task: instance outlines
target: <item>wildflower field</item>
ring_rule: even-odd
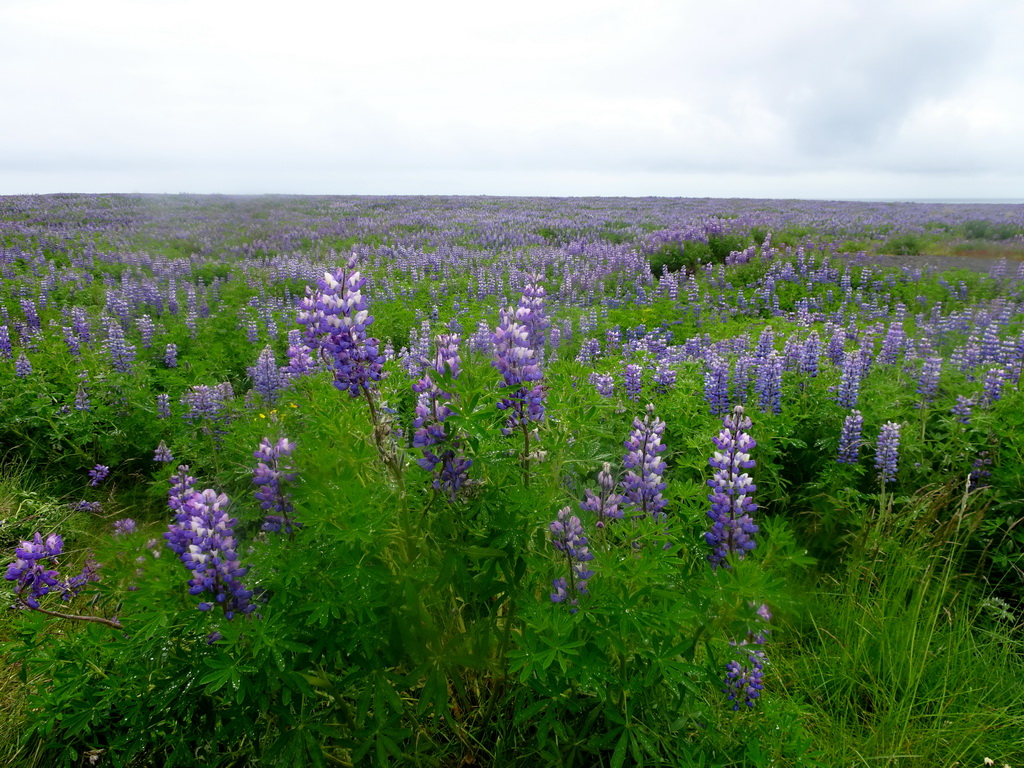
[[[0,198],[0,540],[6,577],[0,632],[0,763],[21,766],[1021,766],[1024,756],[1024,206],[836,203],[756,200],[60,195]],[[930,256],[971,266],[941,272],[926,265]]]

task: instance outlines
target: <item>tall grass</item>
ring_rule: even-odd
[[[870,766],[980,766],[986,758],[1016,766],[1024,756],[1024,639],[1021,617],[981,599],[976,589],[961,575],[968,536],[984,511],[976,498],[947,486],[892,503],[879,514],[869,514],[845,565],[820,591],[794,654],[780,654],[780,671],[806,707],[806,724],[833,765]]]

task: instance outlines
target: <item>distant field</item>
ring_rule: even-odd
[[[16,766],[829,766],[1020,766],[1024,755],[1024,573],[1024,206],[645,198],[47,195],[0,198],[0,530],[7,605],[0,619],[0,763]]]

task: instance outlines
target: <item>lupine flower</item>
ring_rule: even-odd
[[[601,351],[600,342],[595,338],[588,338],[582,344],[579,352],[576,358],[577,362],[584,365],[591,365],[596,359],[600,357]]]
[[[90,486],[97,487],[109,474],[110,468],[104,465],[98,464],[88,471],[88,475],[90,479]]]
[[[927,406],[932,402],[937,394],[943,361],[942,357],[928,357],[923,363],[916,391],[922,398],[922,405]]]
[[[660,455],[668,448],[660,442],[666,423],[654,415],[654,405],[648,404],[645,419],[634,418],[631,436],[623,443],[627,451],[623,458],[623,464],[627,471],[621,483],[624,490],[624,498],[637,512],[651,516],[657,521],[664,517],[663,509],[668,503],[661,494],[667,485],[661,480],[666,466]]]
[[[170,411],[169,394],[157,394],[157,419],[166,419],[170,417]]]
[[[624,390],[627,398],[634,401],[638,401],[640,397],[642,386],[642,374],[643,370],[641,366],[634,364],[627,364],[624,368]]]
[[[837,463],[844,464],[857,464],[859,459],[859,450],[862,440],[863,417],[859,410],[854,409],[846,418],[840,436]]]
[[[274,403],[282,386],[281,372],[277,365],[273,349],[270,345],[266,345],[259,355],[255,365],[247,369],[249,375],[253,381],[253,389],[268,403]]]
[[[582,510],[593,512],[596,518],[595,527],[602,530],[605,526],[607,520],[620,519],[625,515],[621,507],[625,499],[619,494],[614,492],[615,482],[611,474],[611,466],[609,462],[604,462],[602,469],[598,476],[599,493],[595,495],[590,489],[586,489],[584,501],[579,504]]]
[[[609,374],[601,374],[594,372],[588,378],[589,383],[594,386],[599,395],[608,399],[613,396],[615,387],[614,378]]]
[[[25,378],[32,374],[33,370],[32,366],[24,351],[20,351],[15,362],[15,375],[20,378]]]
[[[144,314],[136,320],[137,327],[140,333],[143,347],[149,350],[152,346],[152,342],[155,331],[155,325],[149,315]]]
[[[727,664],[725,682],[722,692],[727,694],[727,700],[732,702],[732,709],[737,712],[742,704],[751,709],[763,690],[763,677],[766,655],[761,647],[766,641],[766,632],[755,632],[740,644],[732,643],[736,653],[742,660],[735,659]],[[770,620],[771,615],[766,605],[762,605],[758,610],[758,616],[765,621]]]
[[[503,433],[507,435],[528,421],[539,421],[543,419],[545,390],[541,382],[542,374],[536,353],[529,345],[529,334],[527,328],[514,320],[512,313],[506,310],[500,310],[501,322],[492,337],[495,353],[492,364],[503,377],[498,386],[509,391],[509,395],[501,399],[497,405],[499,410],[510,412]]]
[[[816,378],[819,368],[819,359],[821,355],[821,342],[817,330],[811,332],[802,346],[800,360],[800,370],[810,378]]]
[[[980,451],[972,466],[972,470],[969,475],[969,490],[973,490],[987,487],[988,483],[985,481],[991,476],[991,472],[985,467],[991,466],[993,462],[988,451]]]
[[[1007,372],[1003,369],[999,368],[992,368],[987,371],[983,384],[983,390],[980,404],[982,408],[989,408],[994,403],[1001,399],[1002,395],[1002,390],[1008,376]]]
[[[782,360],[778,353],[773,348],[758,366],[755,384],[760,409],[765,412],[770,410],[778,415],[781,411]]]
[[[713,550],[708,559],[714,569],[723,564],[727,567],[730,554],[740,560],[757,545],[752,537],[759,531],[750,514],[758,508],[750,496],[757,488],[745,471],[755,465],[749,454],[757,444],[747,431],[752,425],[751,420],[745,416],[743,406],[738,405],[723,420],[723,428],[713,441],[717,449],[708,462],[715,471],[707,483],[713,491],[707,496],[712,505],[708,515],[712,521],[712,529],[705,534],[705,540]]]
[[[9,331],[7,325],[0,325],[0,357],[7,359],[12,359],[13,355],[13,351]]]
[[[957,395],[955,404],[951,409],[951,413],[957,417],[957,421],[963,424],[969,423],[976,400],[975,396],[968,397],[961,395]]]
[[[226,618],[231,621],[237,613],[248,614],[256,608],[250,601],[252,594],[241,581],[248,571],[238,560],[233,530],[237,521],[225,512],[228,501],[227,496],[208,489],[202,492],[191,491],[181,504],[175,520],[164,535],[168,545],[191,572],[189,593],[193,595],[209,594],[213,601],[202,601],[197,606],[200,611],[210,611],[216,604],[221,607]]]
[[[315,291],[307,287],[297,319],[305,328],[305,342],[310,348],[319,350],[331,363],[335,378],[334,387],[348,392],[352,398],[358,397],[383,377],[384,357],[380,354],[378,339],[367,336],[366,330],[374,321],[367,308],[361,291],[367,280],[355,269],[356,262],[353,256],[344,268],[324,275]]]
[[[20,600],[32,609],[39,608],[39,599],[59,587],[59,574],[55,567],[55,558],[63,552],[63,540],[58,534],[51,534],[44,540],[37,531],[32,541],[22,541],[15,551],[15,561],[9,564],[5,576],[6,580],[15,582],[14,591]]]
[[[461,371],[459,352],[460,337],[456,334],[442,334],[435,338],[436,352],[423,377],[412,386],[418,397],[415,412],[413,446],[422,450],[423,457],[417,461],[420,467],[434,475],[433,487],[447,494],[450,501],[454,502],[458,491],[468,478],[468,471],[473,462],[464,456],[458,438],[448,432],[444,423],[453,412],[446,404],[452,400],[452,394],[440,388],[432,378],[431,371],[443,375],[446,371],[451,378],[456,379]]]
[[[656,391],[661,394],[665,394],[676,385],[677,379],[677,373],[676,369],[670,366],[667,360],[663,359],[658,360],[653,376],[653,382]]]
[[[859,398],[859,391],[862,372],[860,352],[855,350],[846,354],[844,359],[838,392],[837,402],[842,408],[855,409]]]
[[[165,356],[164,360],[166,368],[177,368],[177,348],[175,343],[167,343],[165,350]]]
[[[89,396],[85,386],[88,375],[87,371],[82,371],[79,375],[80,381],[77,386],[74,408],[78,411],[91,411],[91,406]]]
[[[115,322],[111,322],[108,327],[108,334],[105,344],[113,369],[121,373],[132,374],[136,354],[136,348],[124,339],[124,333],[120,325]]]
[[[113,525],[115,537],[123,537],[135,533],[137,529],[137,524],[132,518],[124,518],[115,521]]]
[[[722,415],[729,409],[729,383],[730,369],[728,361],[718,356],[711,356],[705,359],[704,380],[704,395],[712,415]]]
[[[161,440],[154,452],[154,462],[163,463],[170,463],[174,460],[170,450],[165,441]]]
[[[265,520],[261,530],[292,535],[294,529],[302,528],[302,524],[294,520],[293,514],[294,508],[291,502],[291,495],[282,489],[282,481],[289,483],[294,482],[296,475],[288,461],[296,445],[285,438],[279,439],[276,444],[271,444],[268,438],[264,438],[253,456],[259,461],[253,479],[254,484],[259,486],[255,495],[265,513]]]
[[[584,534],[581,522],[577,516],[571,514],[570,507],[564,507],[558,512],[556,520],[551,523],[549,527],[552,534],[552,543],[556,550],[565,554],[568,567],[568,578],[564,577],[554,579],[553,584],[554,590],[550,596],[553,603],[567,602],[571,607],[571,613],[578,612],[578,598],[589,594],[588,581],[595,573],[583,565],[593,559],[593,554],[589,551],[588,542]]]
[[[194,490],[195,478],[191,477],[188,473],[190,469],[188,465],[180,465],[177,469],[177,473],[169,479],[170,487],[168,494],[168,505],[172,511],[177,513],[183,511],[185,503],[191,496]]]
[[[877,443],[875,465],[879,472],[879,479],[883,485],[890,482],[894,482],[896,478],[899,453],[900,435],[901,425],[890,421],[882,426]]]
[[[545,331],[550,327],[550,322],[545,313],[545,290],[541,283],[543,276],[539,274],[528,275],[528,281],[524,287],[515,312],[515,320],[527,328],[528,336],[528,344],[536,353],[538,357],[542,357],[546,340]]]

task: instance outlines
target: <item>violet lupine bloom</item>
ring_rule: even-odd
[[[177,368],[177,348],[175,343],[167,343],[165,350],[165,356],[164,360],[166,368]]]
[[[9,331],[7,325],[0,325],[0,357],[7,359],[13,359],[13,351]]]
[[[550,595],[551,601],[556,603],[567,602],[571,607],[572,614],[578,612],[578,598],[589,594],[588,581],[595,573],[584,565],[594,558],[589,550],[588,541],[584,534],[581,522],[577,516],[570,514],[571,510],[567,505],[559,511],[556,520],[551,523],[549,527],[552,534],[552,543],[556,550],[565,554],[568,567],[568,578],[562,577],[553,580],[554,591]]]
[[[881,427],[877,442],[875,464],[879,472],[879,479],[883,485],[895,481],[898,467],[900,436],[901,425],[890,421]]]
[[[111,365],[115,371],[131,375],[132,371],[136,355],[135,345],[128,344],[124,337],[124,333],[120,325],[115,322],[111,322],[108,327],[108,335],[105,343],[106,351],[110,358]]]
[[[799,364],[801,372],[814,379],[818,373],[822,347],[818,332],[814,330],[809,335],[803,345]]]
[[[729,387],[730,367],[728,361],[718,356],[713,356],[705,359],[704,380],[704,395],[712,415],[721,415],[727,412],[729,408]]]
[[[782,358],[773,348],[758,365],[754,388],[758,395],[759,408],[764,412],[771,411],[776,414],[781,413]]]
[[[737,654],[746,659],[730,661],[726,667],[725,687],[721,691],[727,694],[727,701],[732,702],[732,709],[737,712],[742,704],[751,709],[763,690],[763,675],[766,662],[766,653],[760,648],[766,641],[766,632],[756,632],[740,643],[732,643]],[[765,621],[770,620],[771,615],[766,605],[762,605],[758,610],[759,617]],[[754,645],[749,644],[752,639]]]
[[[938,392],[938,388],[943,362],[943,358],[939,357],[928,357],[923,363],[916,390],[922,399],[920,407],[924,407],[932,403]]]
[[[615,482],[611,474],[611,466],[609,462],[604,462],[602,469],[598,476],[599,495],[595,495],[589,488],[585,490],[585,499],[579,505],[582,510],[593,512],[596,517],[595,527],[602,530],[605,526],[607,520],[621,519],[624,513],[621,507],[625,499],[619,494],[614,492]]]
[[[32,609],[39,608],[39,599],[59,587],[59,573],[55,568],[56,564],[54,560],[63,550],[63,540],[58,534],[50,534],[44,541],[40,533],[36,532],[32,541],[22,541],[15,551],[15,561],[9,564],[4,579],[15,582],[14,591],[20,601]]]
[[[1008,376],[1007,372],[1003,369],[999,368],[992,368],[987,371],[983,383],[983,390],[980,404],[982,408],[989,408],[994,403],[1001,399],[1002,395],[1002,390]]]
[[[729,555],[741,560],[756,546],[753,536],[759,531],[750,514],[758,508],[750,496],[757,488],[744,470],[752,468],[755,464],[749,454],[757,444],[747,431],[752,425],[751,420],[745,416],[743,406],[738,405],[723,420],[723,428],[713,440],[717,450],[708,462],[715,471],[707,483],[713,491],[708,496],[711,506],[708,516],[712,521],[711,530],[705,533],[705,540],[712,550],[707,559],[714,569],[723,564],[728,568]]]
[[[136,522],[130,518],[125,518],[114,521],[113,525],[115,537],[124,537],[136,532],[137,528]]]
[[[88,381],[88,371],[84,370],[78,374],[79,382],[77,386],[74,408],[79,411],[91,411],[90,399],[87,391],[85,385]]]
[[[153,461],[160,463],[170,463],[174,460],[170,450],[165,441],[161,440],[154,452],[154,456]]]
[[[842,408],[855,409],[859,398],[859,391],[862,372],[860,352],[855,350],[847,353],[844,359],[838,392],[837,401]]]
[[[62,328],[65,343],[69,352],[74,357],[80,357],[81,352],[78,338],[74,334],[72,328],[66,326]]]
[[[166,419],[170,417],[170,404],[169,400],[170,398],[169,394],[158,394],[157,399],[157,419]]]
[[[542,382],[542,374],[536,352],[529,345],[528,329],[515,321],[511,312],[507,310],[500,310],[501,323],[494,332],[492,339],[496,355],[491,364],[503,375],[498,387],[510,389],[510,394],[497,403],[498,410],[510,411],[503,433],[508,435],[528,421],[542,421],[544,414],[544,400],[545,392]]]
[[[594,372],[588,378],[589,383],[594,386],[599,395],[606,398],[611,398],[614,394],[615,385],[613,376],[609,374],[601,374]]]
[[[33,369],[29,360],[23,351],[20,351],[15,363],[15,375],[20,378],[25,378],[32,374]]]
[[[668,503],[660,493],[667,487],[662,478],[666,464],[659,456],[668,448],[660,442],[666,423],[654,415],[654,404],[647,404],[645,419],[634,418],[631,436],[623,443],[627,451],[623,458],[623,465],[627,471],[621,482],[624,492],[624,501],[632,506],[635,511],[645,515],[651,515],[657,522],[665,517],[663,510]]]
[[[266,345],[259,355],[256,364],[246,370],[253,381],[253,388],[262,398],[266,403],[274,403],[283,384],[280,370],[277,365],[272,346]]]
[[[662,359],[657,362],[653,376],[653,382],[655,387],[655,391],[661,394],[665,394],[676,385],[677,379],[677,372],[675,368],[671,367],[667,360]]]
[[[168,492],[168,505],[173,512],[178,513],[183,510],[185,501],[190,497],[194,490],[195,478],[188,474],[190,467],[187,465],[180,465],[177,469],[177,473],[169,479],[170,488]]]
[[[976,396],[967,397],[962,395],[957,395],[955,404],[951,409],[951,413],[957,417],[957,421],[962,424],[969,424],[974,405],[976,404]]]
[[[627,364],[624,368],[623,378],[624,380],[624,390],[627,398],[634,401],[639,401],[642,388],[642,376],[643,370],[641,366],[634,364]]]
[[[238,520],[229,516],[225,510],[229,500],[226,495],[208,489],[202,492],[191,491],[181,504],[175,520],[164,535],[168,545],[191,572],[189,593],[195,596],[208,593],[213,600],[200,602],[197,607],[202,611],[210,611],[216,604],[222,608],[226,619],[232,620],[236,613],[248,614],[256,608],[250,601],[252,594],[241,581],[248,571],[238,560],[233,529]]]
[[[601,353],[601,349],[600,342],[595,338],[587,338],[581,345],[580,350],[576,358],[576,362],[585,365],[592,365],[594,361],[600,357]]]
[[[845,419],[840,436],[837,463],[844,464],[856,464],[859,460],[859,449],[862,442],[863,416],[859,410],[854,409]]]
[[[378,339],[367,336],[366,330],[374,321],[367,308],[361,291],[367,280],[355,269],[356,260],[352,256],[344,269],[340,268],[334,273],[324,273],[316,291],[308,287],[296,321],[305,327],[305,343],[312,349],[316,349],[331,362],[337,390],[348,391],[352,398],[359,397],[383,377],[384,356],[380,354]]]
[[[295,529],[301,528],[302,524],[294,520],[292,514],[294,510],[289,493],[285,493],[281,486],[282,481],[290,483],[295,481],[296,475],[288,461],[296,445],[285,438],[279,439],[275,444],[271,444],[268,438],[264,438],[253,456],[259,461],[254,474],[253,483],[258,486],[255,495],[265,513],[265,520],[262,526],[264,531],[291,535]]]
[[[534,349],[538,357],[542,357],[546,341],[545,332],[550,327],[550,321],[545,312],[545,301],[546,293],[544,287],[540,284],[544,277],[539,274],[528,275],[528,281],[524,287],[515,312],[515,320],[527,328],[529,336],[529,346]]]
[[[110,468],[107,466],[98,464],[88,471],[88,475],[90,479],[89,485],[96,488],[109,474]]]
[[[413,390],[418,396],[415,412],[413,446],[422,450],[423,457],[416,462],[425,471],[434,473],[433,487],[447,494],[451,502],[455,501],[458,490],[468,478],[468,471],[473,462],[462,454],[458,438],[448,433],[443,423],[454,412],[446,405],[452,398],[452,394],[440,388],[431,378],[431,371],[443,375],[446,369],[451,379],[456,379],[461,371],[459,352],[460,337],[456,334],[442,334],[435,338],[436,353],[433,360],[427,367],[424,376],[413,385]]]

